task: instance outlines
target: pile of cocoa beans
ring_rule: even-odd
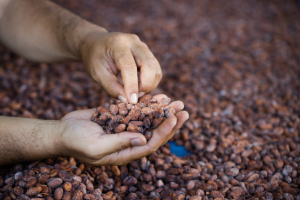
[[[97,107],[96,111],[91,118],[91,120],[102,126],[103,130],[105,130],[107,134],[115,133],[119,133],[124,131],[135,132],[143,133],[148,141],[152,136],[152,130],[158,127],[164,120],[164,118],[168,118],[175,114],[175,109],[168,106],[170,102],[170,98],[164,98],[158,103],[149,93],[139,99],[138,103],[134,105],[129,103],[129,104],[118,102],[111,100],[109,105],[107,102],[104,106]]]
[[[0,199],[61,199],[149,199],[259,199],[264,200],[279,199],[289,200],[300,199],[300,93],[300,67],[300,19],[299,6],[295,0],[249,1],[186,0],[170,1],[94,1],[54,0],[63,6],[110,31],[132,33],[137,34],[149,47],[160,63],[163,71],[163,77],[158,87],[151,94],[165,94],[172,99],[183,101],[190,118],[172,139],[177,145],[182,145],[192,153],[189,157],[179,158],[170,152],[170,146],[166,144],[151,155],[123,166],[110,166],[92,167],[71,158],[48,159],[31,163],[20,163],[13,166],[3,166],[0,172]],[[46,119],[59,119],[69,112],[80,109],[95,108],[110,101],[110,97],[85,72],[82,65],[77,62],[50,64],[38,64],[21,58],[0,46],[0,115]],[[103,126],[109,126],[109,119]],[[58,180],[57,186],[51,183]],[[111,133],[117,132],[112,128]]]
[[[16,165],[7,175],[5,179],[0,178],[0,184],[2,187],[1,199],[45,199],[49,200],[58,199],[73,199],[77,200],[82,199],[138,199],[143,198],[160,199],[164,196],[164,199],[184,198],[187,191],[193,195],[203,195],[205,191],[198,189],[201,184],[199,180],[201,170],[201,166],[196,163],[193,164],[173,156],[162,157],[163,153],[160,156],[155,153],[148,158],[144,157],[138,161],[131,162],[128,167],[124,166],[108,166],[96,167],[86,166],[82,163],[78,162],[73,158],[59,158],[56,160],[48,159],[43,162],[34,162],[26,166]],[[168,152],[168,149],[164,147],[164,151]],[[198,199],[201,197],[195,197],[192,199]],[[180,190],[175,192],[175,188]]]

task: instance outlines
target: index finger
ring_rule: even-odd
[[[116,51],[114,56],[117,67],[121,72],[122,79],[124,84],[124,88],[127,101],[133,104],[136,104],[138,99],[138,84],[137,67],[133,56],[129,48],[124,48],[121,50]]]

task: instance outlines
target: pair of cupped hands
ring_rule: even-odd
[[[138,98],[146,93],[150,92],[156,88],[162,77],[162,72],[159,63],[145,43],[141,42],[136,35],[120,33],[104,33],[102,34],[92,34],[85,38],[80,47],[81,60],[87,73],[97,82],[101,85],[104,90],[112,97],[128,103],[137,103]],[[154,152],[168,141],[178,130],[189,117],[187,112],[181,110],[185,107],[181,101],[174,101],[169,106],[175,109],[176,113],[173,117],[166,119],[158,128],[154,130],[152,138],[147,142],[145,137],[141,133],[123,132],[116,134],[106,134],[102,127],[89,120],[96,109],[82,110],[72,112],[63,117],[60,121],[61,142],[64,147],[63,154],[67,156],[72,156],[86,163],[93,165],[122,165],[134,160],[148,155]],[[152,97],[159,102],[167,96],[163,94]],[[117,77],[121,73],[121,80]]]

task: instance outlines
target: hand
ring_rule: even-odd
[[[86,163],[93,165],[123,165],[133,160],[135,160],[148,155],[154,152],[169,140],[189,117],[187,111],[181,111],[185,105],[180,101],[176,101],[170,104],[176,111],[175,116],[167,119],[156,129],[153,132],[152,138],[147,143],[144,136],[140,133],[124,132],[116,134],[106,134],[102,128],[97,124],[91,121],[90,118],[95,111],[94,109],[71,112],[61,119],[60,125],[61,135],[61,145],[64,156],[72,156]],[[157,95],[153,97],[159,101],[166,97],[165,95]]]
[[[85,69],[92,78],[101,85],[104,90],[113,98],[117,98],[123,102],[133,103],[137,103],[138,96],[140,96],[151,91],[157,87],[162,77],[162,72],[158,62],[145,43],[141,42],[137,36],[132,34],[118,33],[96,33],[94,32],[87,35],[80,46],[81,58]],[[117,77],[120,71],[124,87]],[[138,69],[140,69],[139,79],[138,77]]]

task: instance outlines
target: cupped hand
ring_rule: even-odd
[[[116,134],[106,134],[104,130],[97,124],[91,121],[90,118],[95,111],[94,109],[75,111],[68,114],[61,119],[60,128],[61,153],[65,156],[72,156],[82,161],[91,165],[122,165],[150,154],[154,152],[169,140],[189,117],[188,113],[182,110],[184,106],[181,101],[174,101],[169,106],[175,109],[176,113],[173,117],[166,119],[158,128],[154,130],[152,138],[147,142],[145,137],[141,133],[123,132]],[[163,95],[157,95],[152,98],[159,100],[157,101],[159,102],[167,96]]]
[[[162,77],[162,72],[159,63],[145,43],[141,42],[139,38],[135,34],[115,33],[90,33],[82,41],[80,48],[81,59],[85,69],[92,78],[101,85],[104,90],[112,97],[120,100],[125,103],[137,103],[138,97],[155,89],[159,83]],[[119,82],[118,75],[120,71],[123,83]],[[138,75],[138,70],[140,71],[139,76]]]

